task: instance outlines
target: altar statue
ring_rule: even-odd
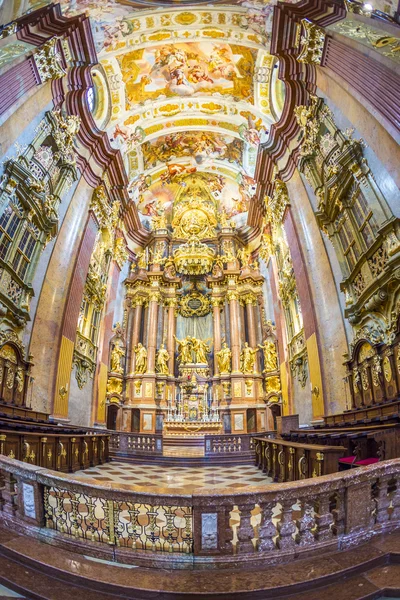
[[[237,255],[241,262],[241,264],[242,268],[251,266],[251,254],[250,250],[246,248],[243,248],[237,252]]]
[[[241,369],[242,373],[254,373],[254,367],[255,357],[258,350],[257,349],[253,349],[249,346],[247,342],[246,342],[241,354],[240,358],[241,362]]]
[[[192,348],[192,341],[190,337],[187,337],[181,340],[177,339],[174,334],[174,338],[178,345],[178,361],[180,365],[184,365],[192,362],[192,356],[191,352]]]
[[[228,346],[226,342],[224,342],[220,351],[216,353],[218,367],[220,374],[229,374],[231,371],[231,361],[232,353]]]
[[[161,374],[164,375],[169,375],[168,361],[170,357],[169,353],[168,352],[165,348],[164,344],[161,344],[160,348],[157,354],[156,361],[156,371]]]
[[[140,342],[134,349],[136,357],[135,366],[135,374],[144,374],[147,369],[147,350]]]
[[[111,368],[111,372],[118,373],[123,373],[123,368],[121,365],[121,358],[125,355],[125,351],[120,346],[116,344],[113,348],[111,355],[111,362],[110,366]]]
[[[148,266],[147,256],[146,255],[146,251],[144,250],[137,254],[137,265],[139,269],[143,269],[146,270]]]
[[[257,345],[263,351],[264,361],[264,372],[269,372],[278,370],[277,360],[277,356],[275,343],[272,341],[265,340],[263,345]]]
[[[207,364],[207,354],[211,351],[207,344],[203,341],[193,337],[191,338],[192,346],[193,350],[195,354],[195,362],[198,364]]]

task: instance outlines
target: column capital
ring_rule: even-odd
[[[59,41],[59,37],[53,37],[42,45],[33,55],[38,72],[42,82],[43,83],[49,80],[59,79],[65,75],[66,73],[62,65],[62,57],[57,47]]]

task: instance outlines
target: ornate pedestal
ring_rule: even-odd
[[[208,434],[218,434],[223,433],[222,428],[222,422],[208,422],[198,421],[180,422],[168,421],[164,423],[164,435],[183,436],[196,436]]]

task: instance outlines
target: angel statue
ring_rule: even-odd
[[[177,339],[174,334],[174,338],[178,345],[178,360],[179,364],[183,365],[185,364],[192,363],[192,356],[191,352],[192,348],[192,342],[190,337],[187,337],[181,340]]]
[[[147,369],[147,350],[140,342],[134,349],[136,357],[135,364],[135,374],[144,374]]]
[[[249,347],[248,343],[246,342],[244,347],[241,353],[240,359],[241,363],[241,369],[242,373],[253,373],[254,369],[255,357],[258,350],[253,348]]]
[[[116,373],[122,373],[123,369],[121,365],[121,359],[125,354],[125,353],[122,347],[116,344],[113,349],[111,355],[111,362],[110,366],[111,368],[111,372]]]
[[[228,346],[226,342],[224,342],[220,351],[216,353],[217,359],[218,369],[221,374],[229,374],[231,371],[231,361],[232,353]]]
[[[277,360],[277,356],[275,343],[272,341],[265,340],[263,345],[257,345],[263,351],[264,361],[264,372],[269,372],[278,370]]]
[[[207,355],[210,351],[210,349],[206,343],[196,338],[192,337],[191,339],[193,351],[194,351],[196,358],[195,362],[198,364],[207,364]]]
[[[161,374],[164,375],[169,375],[168,361],[170,357],[169,353],[168,352],[165,348],[165,344],[161,344],[160,348],[157,354],[156,361],[156,371]]]

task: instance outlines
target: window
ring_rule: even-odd
[[[90,111],[93,112],[95,107],[95,95],[94,86],[92,86],[88,88],[87,93],[87,100],[88,106]]]
[[[377,225],[372,212],[363,194],[359,189],[358,194],[354,194],[353,200],[352,211],[358,229],[366,245],[367,249],[373,244],[377,236]]]
[[[26,273],[32,257],[35,246],[36,240],[27,229],[23,233],[15,253],[12,263],[13,268],[16,274],[22,279],[24,279]]]
[[[343,253],[350,269],[352,270],[359,258],[360,254],[357,244],[356,239],[347,215],[338,220],[336,225],[338,234],[342,248]]]
[[[98,311],[94,310],[92,314],[91,326],[90,335],[90,340],[95,344],[97,343],[97,339],[99,320],[100,314]]]
[[[0,219],[0,258],[5,260],[6,256],[14,238],[18,226],[20,222],[20,218],[13,210],[10,204],[5,210],[3,214]]]

